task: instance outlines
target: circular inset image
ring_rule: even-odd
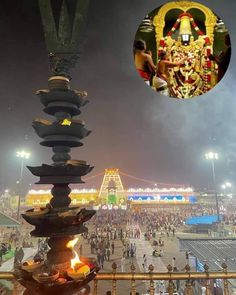
[[[199,3],[190,1],[175,1],[163,5],[150,12],[141,23],[136,33],[134,43],[134,60],[137,71],[141,78],[154,90],[163,95],[180,99],[186,99],[199,96],[211,90],[222,78],[227,70],[230,61],[231,53],[231,45],[229,33],[223,21],[209,8]]]

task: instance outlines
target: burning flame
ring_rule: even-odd
[[[77,242],[78,242],[79,238],[75,238],[75,239],[69,241],[66,245],[67,248],[73,249]]]
[[[80,261],[82,260],[80,260],[78,255],[76,251],[74,249],[73,252],[75,256],[72,260],[71,258],[71,268],[75,270],[76,269],[76,265],[83,263]]]
[[[71,261],[71,268],[75,270],[76,269],[76,265],[81,264],[82,264],[82,262],[79,258],[78,253],[73,249],[76,244],[77,243],[79,239],[77,238],[76,238],[72,240],[67,243],[66,247],[72,249],[74,256],[73,260],[72,258]]]

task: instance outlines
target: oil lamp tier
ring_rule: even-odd
[[[41,237],[64,237],[64,236],[80,234],[88,231],[88,229],[82,224],[91,219],[96,212],[95,210],[81,209],[79,207],[75,207],[53,208],[48,204],[47,208],[43,208],[39,210],[30,209],[25,212],[22,216],[28,223],[36,227],[31,233],[32,236]]]
[[[64,274],[60,273],[58,270],[49,268],[45,265],[41,266],[34,272],[29,272],[23,269],[18,269],[15,273],[16,277],[18,277],[20,282],[27,290],[26,294],[35,295],[49,295],[53,294],[70,295],[79,294],[80,290],[86,290],[86,292],[81,294],[89,294],[90,289],[88,285],[90,281],[94,279],[99,268],[93,258],[89,259],[80,258],[82,263],[80,267],[73,269],[70,266]]]
[[[65,119],[59,122],[52,122],[48,120],[38,119],[33,122],[33,127],[39,137],[43,138],[43,140],[40,144],[44,146],[50,147],[61,146],[74,147],[78,147],[83,145],[80,140],[92,133],[84,127],[84,122],[80,120],[73,120]]]
[[[86,100],[87,94],[87,92],[83,91],[74,90],[59,88],[55,88],[57,89],[45,90],[40,90],[35,93],[40,97],[41,102],[44,106],[44,112],[51,115],[55,116],[55,114],[62,113],[66,113],[70,115],[71,117],[77,115],[81,114],[80,108],[84,106],[88,103],[88,100]]]
[[[81,179],[82,176],[84,176],[90,172],[94,168],[88,165],[87,165],[85,161],[68,160],[64,164],[60,165],[54,165],[42,164],[41,166],[35,167],[27,166],[33,175],[40,177],[38,184],[48,184],[55,183],[53,184],[66,183],[64,182],[71,183],[84,183]]]

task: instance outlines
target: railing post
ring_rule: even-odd
[[[174,293],[174,284],[172,280],[173,279],[170,279],[168,285],[167,289],[169,294],[169,295],[173,295]],[[168,272],[170,275],[171,278],[171,274],[173,270],[173,269],[171,265],[168,265],[167,268]]]
[[[185,286],[186,287],[184,293],[186,295],[193,295],[193,291],[192,284],[190,279],[191,278],[187,279]],[[186,273],[190,274],[190,270],[191,270],[190,266],[187,264],[185,267],[185,269]]]
[[[96,278],[95,277],[94,284],[94,295],[97,295],[98,293],[98,282]]]
[[[149,265],[149,269],[150,279],[150,295],[155,295],[155,291],[154,282],[152,277],[153,269],[154,271],[154,267],[151,263],[151,265]]]
[[[149,267],[149,273],[136,273],[134,264],[130,265],[131,273],[117,273],[117,267],[116,263],[112,263],[112,272],[106,273],[100,273],[96,274],[94,281],[94,288],[93,295],[99,295],[98,281],[112,281],[112,289],[106,293],[112,295],[117,295],[117,280],[126,281],[130,281],[131,285],[131,292],[129,292],[130,295],[134,295],[138,294],[137,292],[136,281],[149,280],[149,294],[152,295],[155,293],[155,280],[159,281],[160,280],[168,281],[169,283],[167,289],[168,295],[173,295],[175,291],[175,280],[178,287],[178,278],[181,278],[181,280],[186,280],[184,295],[191,295],[195,294],[194,285],[194,280],[203,280],[204,282],[202,290],[205,289],[203,294],[209,295],[213,294],[211,280],[217,280],[215,279],[223,280],[223,287],[224,295],[228,295],[232,293],[229,286],[229,279],[236,279],[236,271],[229,271],[226,263],[222,263],[222,272],[209,272],[209,266],[205,264],[204,267],[205,272],[191,272],[190,266],[186,264],[185,272],[177,273],[173,273],[172,266],[169,264],[167,268],[168,272],[166,273],[158,273],[154,272],[154,268],[151,264]],[[16,280],[11,272],[0,272],[0,279]],[[17,291],[15,291],[18,295]]]
[[[132,275],[131,286],[131,295],[136,295],[136,288],[134,276],[135,271],[135,267],[133,263],[132,263],[130,268],[131,270]]]
[[[210,285],[210,281],[208,277],[206,280],[206,295],[211,295]],[[204,269],[207,276],[209,275],[208,269],[209,271],[209,267],[206,263],[204,266]]]
[[[113,276],[112,285],[112,295],[116,295],[117,294],[116,291],[116,280],[114,275],[116,274],[117,266],[118,265],[114,262],[112,265]]]
[[[223,280],[224,288],[224,295],[229,295],[228,282],[228,280],[226,279]],[[226,263],[222,263],[223,272],[227,275],[227,271],[228,273],[227,268],[227,264]]]

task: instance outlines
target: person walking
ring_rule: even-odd
[[[97,253],[97,261],[99,266],[101,267],[101,255],[99,250]]]
[[[83,248],[81,243],[79,249],[80,256],[82,256],[83,252]]]
[[[125,272],[125,258],[124,255],[121,259],[121,272]]]
[[[175,284],[176,286],[176,290],[179,291],[180,287],[180,280],[176,280]],[[173,272],[179,272],[179,269],[175,266],[173,270]]]
[[[206,295],[206,287],[203,285],[201,288],[201,295]]]
[[[19,265],[22,261],[24,257],[24,252],[22,247],[18,248],[19,247],[16,247],[14,260],[14,264],[15,266]]]
[[[100,258],[101,263],[101,267],[103,270],[104,266],[105,254],[105,252],[104,250],[101,254],[101,260]]]
[[[147,272],[147,258],[145,253],[143,256],[143,264],[142,264],[144,272]]]
[[[91,254],[94,254],[94,248],[95,246],[93,241],[91,241],[90,246],[90,250]]]
[[[136,256],[136,244],[134,242],[133,246],[134,256]]]
[[[112,251],[112,255],[114,255],[115,246],[113,241],[112,243],[111,246]]]
[[[173,270],[176,266],[176,258],[174,256],[172,259],[172,268]]]
[[[133,247],[131,247],[130,254],[131,258],[135,257],[134,256],[134,251]]]
[[[130,254],[130,245],[128,243],[126,248],[127,258],[129,258]]]
[[[110,257],[111,253],[110,248],[107,248],[106,253],[107,261],[110,261]]]

